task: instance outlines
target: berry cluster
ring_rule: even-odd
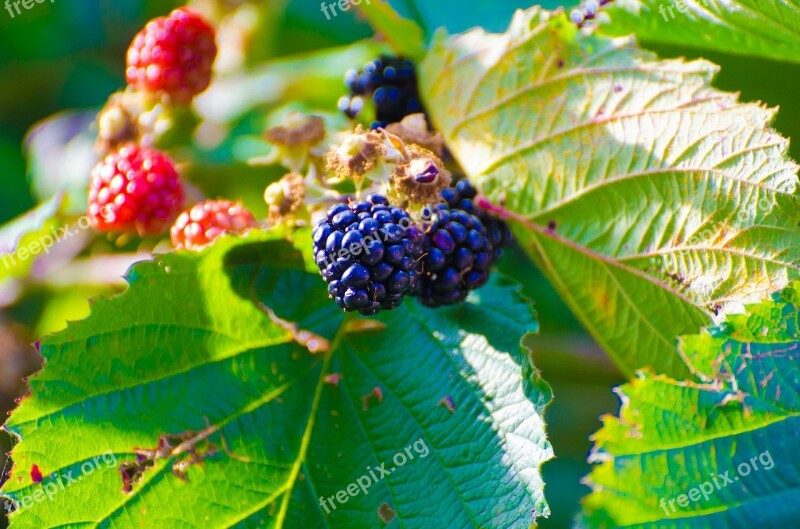
[[[613,0],[583,0],[577,9],[575,9],[570,12],[570,20],[580,28],[584,26],[587,22],[595,19],[599,12],[601,7],[606,5]]]
[[[383,309],[393,309],[401,304],[405,295],[414,292],[417,280],[417,263],[421,254],[421,238],[419,230],[413,224],[407,212],[401,208],[390,206],[386,198],[379,195],[370,195],[366,201],[335,204],[328,212],[326,218],[316,225],[313,236],[316,263],[324,280],[328,283],[330,295],[344,311],[358,311],[365,315],[375,314]]]
[[[351,92],[349,96],[342,97],[339,102],[339,109],[352,119],[363,110],[365,98],[372,98],[376,108],[376,121],[372,124],[372,128],[385,127],[390,123],[398,122],[408,115],[423,112],[417,84],[417,77],[413,62],[404,58],[383,56],[366,64],[362,71],[351,70],[346,74],[345,81]]]
[[[91,178],[88,201],[88,214],[96,230],[153,236],[162,234],[185,205],[184,186],[174,162],[165,154],[144,144],[149,144],[139,130],[146,113],[159,108],[162,95],[166,95],[171,102],[185,104],[208,87],[217,50],[214,30],[200,15],[181,7],[165,17],[154,18],[136,35],[127,53],[127,80],[130,86],[127,91],[113,95],[106,107],[98,116],[98,134],[104,152],[111,152],[95,167]],[[226,233],[240,233],[257,225],[253,215],[240,205],[225,201],[205,201],[179,215],[170,232],[175,248],[199,249]]]
[[[506,223],[474,204],[477,191],[463,178],[456,186],[442,191],[443,203],[424,209],[422,226],[413,225],[408,213],[402,208],[390,206],[386,198],[371,194],[367,201],[334,205],[314,228],[313,237],[316,263],[324,280],[328,283],[330,296],[346,311],[357,311],[369,315],[399,306],[405,294],[414,295],[423,305],[434,307],[456,304],[464,301],[470,291],[483,286],[489,278],[490,268],[501,254],[501,249],[513,240]]]

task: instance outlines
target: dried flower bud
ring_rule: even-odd
[[[304,175],[296,173],[288,173],[278,181],[271,184],[265,189],[264,199],[269,207],[269,221],[270,225],[276,225],[293,216],[303,207],[306,194],[306,184]]]
[[[285,116],[282,124],[267,130],[265,136],[267,141],[272,144],[277,146],[298,147],[304,146],[309,148],[321,142],[325,136],[325,128],[323,119],[316,116],[306,116],[298,112],[291,112]]]
[[[286,167],[292,172],[301,172],[309,159],[312,148],[324,140],[325,136],[325,128],[323,119],[316,116],[306,116],[297,112],[290,112],[284,117],[281,125],[269,129],[265,134],[265,139],[276,147],[271,154],[263,159],[251,160],[251,163],[262,163],[266,164],[279,163]]]
[[[366,131],[359,125],[354,132],[350,135],[338,146],[333,146],[327,155],[327,170],[335,175],[335,181],[340,181],[351,179],[359,185],[363,182],[367,173],[379,167],[386,150],[384,146],[384,137],[376,131]]]
[[[440,192],[449,186],[452,181],[451,173],[446,169],[442,160],[432,152],[417,145],[412,144],[405,147],[407,161],[398,165],[392,175],[391,182],[396,193],[402,198],[418,204],[433,204],[441,201]]]
[[[98,131],[95,149],[98,156],[102,157],[128,143],[136,143],[145,147],[151,147],[155,146],[159,138],[173,126],[174,119],[159,96],[143,92],[138,92],[132,89],[112,94],[104,107],[97,116],[97,123]]]

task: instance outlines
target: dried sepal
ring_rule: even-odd
[[[270,164],[279,163],[293,172],[301,172],[312,154],[312,149],[325,139],[325,127],[323,119],[317,116],[306,116],[298,112],[290,112],[283,119],[281,124],[266,131],[265,136],[266,141],[273,145],[274,149],[270,155],[260,159],[251,160],[250,164]]]
[[[336,183],[347,180],[353,180],[358,186],[364,181],[367,174],[380,166],[386,151],[384,144],[384,138],[380,133],[371,130],[365,131],[362,126],[358,125],[355,131],[346,137],[340,145],[333,146],[326,156],[327,170],[334,175],[329,181]]]
[[[442,136],[439,132],[430,132],[425,114],[418,113],[407,116],[400,122],[389,124],[385,130],[389,133],[399,138],[406,144],[416,144],[432,152],[441,159],[444,155],[444,142]]]

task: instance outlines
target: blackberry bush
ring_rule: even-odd
[[[346,75],[345,80],[351,95],[342,97],[339,102],[339,107],[350,119],[356,116],[364,109],[365,99],[370,99],[374,102],[376,121],[372,124],[372,128],[385,127],[391,123],[398,122],[408,115],[423,111],[417,83],[417,77],[413,61],[400,57],[381,56],[365,65],[362,71],[350,70]]]
[[[405,295],[413,292],[417,281],[416,266],[421,254],[420,233],[411,221],[409,214],[401,208],[390,206],[387,198],[372,193],[367,200],[335,205],[329,209],[325,218],[316,225],[313,236],[316,263],[324,280],[328,283],[329,294],[342,309],[349,312],[357,311],[365,315],[372,315],[382,310],[394,309],[402,303]]]
[[[85,55],[74,27],[91,34],[92,76],[58,83],[0,59],[0,70],[30,97],[7,98],[12,118],[39,93],[98,106],[107,76],[96,70],[124,58],[116,45],[103,58],[102,38],[131,39],[137,29],[119,22],[158,11],[131,48],[132,84],[111,95],[104,109],[61,113],[33,129],[26,140],[31,189],[3,180],[0,214],[8,217],[34,196],[41,203],[0,230],[0,412],[19,395],[17,349],[43,368],[3,428],[9,456],[0,472],[0,490],[9,529],[54,529],[89,526],[119,529],[254,526],[361,528],[671,527],[797,528],[800,517],[799,393],[800,337],[800,182],[787,139],[771,128],[774,111],[712,87],[717,67],[704,60],[660,59],[636,43],[692,45],[796,63],[800,8],[794,2],[617,2],[582,0],[577,10],[523,9],[477,0],[325,2],[329,23],[293,2],[198,0],[191,3],[219,32],[218,88],[193,101],[210,76],[211,30],[169,1],[117,1],[126,17],[81,5],[81,15],[48,30],[46,58],[62,46],[77,58]],[[59,10],[27,0],[5,5],[20,17],[3,52],[34,52],[42,24]],[[361,119],[348,121],[336,108],[343,71],[383,52],[392,53],[351,74],[344,111]],[[579,512],[563,508],[585,488],[578,479],[544,482],[582,466],[592,491]],[[594,441],[587,464],[584,447],[539,470],[565,438]],[[490,270],[511,236],[504,219],[522,242],[501,275]],[[376,39],[361,39],[362,28],[345,21],[356,13],[373,26]],[[373,131],[419,104],[416,82],[427,109]],[[782,104],[783,133],[799,120]],[[547,408],[554,392],[575,405]],[[462,167],[482,193],[451,173]],[[423,25],[392,11],[399,3]],[[595,420],[602,413],[602,430],[590,437]],[[182,210],[168,235],[165,220]],[[616,418],[611,385],[622,403]],[[759,61],[765,74],[775,63]]]

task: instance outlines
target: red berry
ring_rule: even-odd
[[[217,53],[214,30],[199,14],[184,8],[174,10],[168,17],[160,17],[152,20],[136,35],[127,52],[127,82],[136,88],[152,92],[166,92],[177,102],[188,103],[196,95],[204,91],[210,83],[213,63]]]
[[[184,206],[185,198],[182,183],[173,161],[163,153],[154,149],[128,144],[107,157],[96,166],[91,175],[88,213],[94,227],[100,231],[114,231],[128,233],[137,233],[142,236],[161,234]]]
[[[258,226],[253,214],[240,204],[224,200],[209,200],[194,206],[180,215],[170,230],[173,244],[176,248],[198,249],[212,242],[226,233],[242,233],[248,229]]]

